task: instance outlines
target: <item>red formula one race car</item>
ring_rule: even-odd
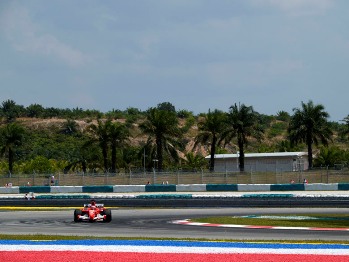
[[[85,221],[92,222],[99,221],[106,222],[110,222],[112,218],[111,211],[112,210],[104,208],[104,204],[97,204],[93,199],[90,204],[84,204],[84,207],[81,209],[76,209],[74,212],[74,221],[77,222]]]

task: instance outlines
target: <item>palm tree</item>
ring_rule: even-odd
[[[142,133],[148,135],[148,139],[145,148],[151,148],[154,144],[156,149],[154,154],[152,156],[158,163],[158,169],[161,171],[163,168],[164,156],[164,152],[171,158],[178,162],[179,156],[177,151],[177,147],[179,146],[178,138],[180,138],[182,134],[181,129],[180,131],[178,120],[175,112],[170,111],[166,110],[162,110],[158,108],[151,108],[147,111],[146,120],[139,126],[142,131]]]
[[[109,137],[111,145],[111,172],[114,173],[116,172],[116,155],[117,147],[122,147],[128,139],[130,135],[129,130],[125,125],[117,122],[113,123],[109,126]]]
[[[79,126],[76,121],[71,119],[67,119],[65,123],[63,125],[60,131],[62,133],[68,135],[74,135],[79,133]]]
[[[230,109],[228,116],[228,124],[229,126],[221,137],[225,139],[226,143],[232,140],[232,138],[237,137],[237,141],[239,152],[239,166],[240,172],[243,172],[245,167],[244,163],[245,153],[244,154],[245,146],[249,143],[248,138],[254,138],[259,141],[262,139],[264,131],[260,124],[259,125],[258,113],[254,111],[253,107],[244,105],[244,104],[238,105],[235,103]]]
[[[214,172],[216,147],[219,146],[221,140],[220,139],[221,134],[225,129],[226,125],[226,114],[222,111],[216,109],[212,112],[209,110],[202,120],[198,122],[198,127],[199,133],[195,139],[195,143],[194,148],[199,144],[205,144],[210,143],[210,163],[209,170]]]
[[[205,157],[200,154],[194,154],[193,152],[189,152],[184,156],[186,157],[185,166],[185,167],[189,168],[193,170],[197,170],[203,168],[201,167],[207,166],[207,162],[205,159]]]
[[[334,167],[336,163],[337,164],[341,164],[343,161],[344,151],[339,148],[335,146],[330,146],[332,147],[321,147],[320,151],[316,158],[314,160],[314,165],[317,166]]]
[[[315,106],[311,100],[306,104],[302,101],[302,108],[293,108],[294,113],[291,117],[290,122],[288,129],[289,137],[291,144],[306,143],[308,150],[308,157],[309,169],[313,168],[313,151],[312,146],[313,144],[318,145],[320,141],[323,145],[327,146],[329,141],[331,140],[332,133],[328,120],[329,114],[324,111],[324,106],[320,104]]]
[[[104,122],[98,118],[97,122],[97,126],[96,124],[92,124],[88,127],[87,131],[90,135],[90,142],[95,143],[93,142],[97,142],[102,150],[103,160],[104,172],[108,172],[108,160],[109,140],[110,138],[109,133],[110,127],[112,124],[111,120],[108,120]]]
[[[7,123],[14,122],[18,116],[21,110],[23,110],[23,106],[21,106],[17,105],[14,101],[9,99],[9,100],[4,101],[2,102],[2,106],[0,107],[2,115],[6,117],[6,121]]]
[[[25,129],[21,126],[14,122],[13,122],[0,129],[0,151],[1,155],[3,155],[7,153],[8,159],[9,173],[12,174],[13,170],[14,157],[16,149],[17,148],[21,145],[23,144],[25,133]]]

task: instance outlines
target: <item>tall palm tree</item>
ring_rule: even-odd
[[[207,114],[205,115],[203,119],[198,122],[198,128],[199,132],[195,139],[195,143],[194,148],[199,144],[205,144],[210,143],[210,161],[209,170],[214,172],[216,147],[220,145],[220,137],[226,126],[226,114],[222,111],[216,109],[212,112],[209,110]]]
[[[289,137],[291,144],[306,143],[308,150],[308,157],[309,169],[313,168],[313,151],[312,146],[313,144],[318,145],[320,141],[323,145],[327,146],[329,141],[331,140],[332,132],[328,120],[329,114],[324,111],[324,106],[320,104],[314,105],[312,101],[310,101],[307,103],[301,102],[302,107],[293,109],[294,113],[291,117],[290,123],[288,129]]]
[[[87,131],[90,135],[90,142],[97,142],[102,150],[103,160],[104,171],[107,172],[109,168],[108,167],[108,160],[109,140],[110,138],[109,133],[110,127],[112,124],[111,120],[108,120],[104,122],[98,118],[97,122],[97,126],[96,124],[92,124],[88,127]]]
[[[129,130],[125,125],[117,122],[113,123],[109,126],[109,135],[111,147],[111,172],[114,173],[116,172],[116,156],[117,148],[120,147],[124,146],[125,142],[128,141],[130,135]]]
[[[13,123],[8,124],[4,127],[0,129],[0,151],[1,155],[3,155],[7,153],[8,159],[9,173],[12,174],[13,170],[14,157],[16,149],[17,148],[21,145],[23,144],[25,133],[25,129],[21,126],[15,122],[11,122]]]
[[[164,156],[164,152],[171,158],[178,162],[179,156],[177,150],[179,145],[178,138],[181,138],[182,133],[179,127],[179,124],[176,112],[174,112],[157,108],[151,108],[147,111],[146,120],[139,126],[143,134],[148,135],[147,145],[144,147],[148,148],[152,146],[150,145],[155,145],[156,149],[155,154],[151,156],[155,158],[152,160],[157,160],[158,165],[158,169],[161,171],[163,168]]]
[[[248,138],[254,138],[259,141],[262,139],[264,131],[260,124],[259,125],[258,113],[254,110],[252,106],[247,106],[243,104],[239,105],[235,104],[230,107],[228,118],[228,124],[229,126],[224,133],[222,137],[228,142],[233,138],[236,137],[239,151],[239,166],[240,172],[243,172],[245,167],[244,161],[245,155],[245,145],[247,145],[249,141]]]

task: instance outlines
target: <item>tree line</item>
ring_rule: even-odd
[[[144,111],[129,107],[126,111],[114,110],[104,113],[95,110],[46,108],[36,104],[25,107],[18,105],[13,100],[5,100],[0,107],[1,126],[0,131],[0,152],[2,159],[0,163],[0,170],[7,173],[20,172],[28,173],[35,172],[73,171],[90,172],[108,172],[115,173],[120,169],[142,168],[149,170],[155,168],[160,171],[171,168],[199,169],[208,167],[209,171],[214,171],[215,161],[214,154],[235,150],[239,155],[239,169],[243,173],[245,153],[251,143],[260,145],[257,151],[266,152],[273,149],[261,145],[272,133],[284,128],[287,132],[286,139],[280,142],[277,151],[307,150],[309,166],[330,165],[336,162],[348,163],[349,157],[346,147],[340,148],[333,146],[335,139],[341,139],[347,146],[349,130],[349,115],[343,119],[343,124],[329,122],[329,116],[323,105],[309,101],[294,109],[292,115],[282,111],[277,113],[277,119],[266,137],[266,131],[271,117],[258,113],[250,106],[234,103],[227,112],[216,109],[197,115],[185,110],[176,111],[175,106],[168,102],[161,103]],[[31,118],[57,118],[66,119],[62,125],[47,131],[25,127],[19,119],[24,117]],[[190,151],[187,150],[188,138],[195,125],[197,128]],[[208,164],[199,148],[205,147],[211,156]],[[84,118],[89,125],[82,130],[76,121]],[[321,149],[314,160],[314,147]],[[136,145],[132,142],[140,138],[144,138]],[[126,121],[116,121],[122,119]]]

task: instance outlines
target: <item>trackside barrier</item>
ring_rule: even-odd
[[[179,192],[205,192],[206,190],[206,185],[204,184],[192,184],[184,185],[186,184],[181,184],[176,186],[176,191]]]
[[[55,194],[51,195],[39,195],[34,198],[39,199],[91,199],[91,196],[89,195],[76,194],[76,195],[67,194],[61,195],[63,194],[56,195],[58,194]]]
[[[349,184],[339,183],[338,186],[338,190],[349,190]]]
[[[83,191],[82,186],[52,186],[51,189],[51,193],[82,193]]]
[[[241,192],[257,192],[270,191],[270,184],[238,184],[238,191]]]
[[[238,185],[236,184],[210,184],[206,185],[206,191],[238,191]]]
[[[335,191],[340,190],[338,184],[305,184],[305,191]],[[345,190],[349,190],[349,187],[348,189]]]
[[[273,184],[275,185],[270,185],[270,191],[305,191],[305,187],[304,184]]]
[[[82,188],[82,192],[85,193],[95,193],[102,192],[109,193],[113,193],[113,186],[83,186]]]
[[[19,194],[19,187],[0,187],[0,193],[3,194]]]
[[[24,193],[22,194],[30,192],[37,193],[51,193],[51,187],[49,186],[29,186],[27,187],[19,187],[19,193]]]
[[[118,186],[113,186],[113,192],[116,193],[120,193],[137,192],[145,192],[145,185],[116,185]]]
[[[176,192],[176,185],[146,185],[145,188],[145,192]]]
[[[333,184],[254,184],[204,184],[182,185],[134,185],[126,186],[122,185],[108,186],[31,186],[9,187],[0,187],[0,194],[23,194],[31,192],[36,193],[67,193],[65,194],[74,193],[122,193],[145,192],[220,192],[224,191],[229,192],[257,192],[280,191],[349,191],[349,184],[339,183],[340,184],[335,183]]]

